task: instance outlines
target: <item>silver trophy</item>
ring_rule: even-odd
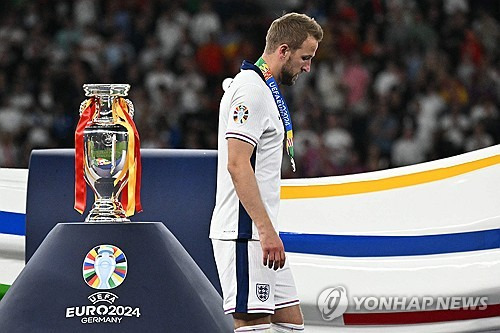
[[[96,104],[96,114],[89,124],[84,130],[83,134],[84,148],[84,178],[93,190],[95,194],[95,202],[84,222],[130,222],[119,200],[119,195],[128,180],[128,173],[123,171],[128,154],[134,154],[134,151],[128,151],[129,134],[125,126],[117,123],[113,116],[112,106],[115,99],[126,96],[130,88],[130,84],[85,84],[83,88],[86,96],[95,98]],[[128,106],[128,112],[132,118],[134,110],[132,102],[125,100]],[[84,107],[85,101],[80,105],[80,116]]]

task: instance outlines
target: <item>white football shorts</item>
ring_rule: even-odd
[[[225,314],[234,313],[265,313],[274,314],[274,310],[299,304],[295,283],[287,260],[284,267],[276,271],[263,265],[262,252],[259,240],[221,240],[213,239],[212,243],[224,300],[223,307]]]

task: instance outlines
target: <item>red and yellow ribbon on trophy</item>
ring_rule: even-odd
[[[128,135],[127,150],[123,167],[119,173],[114,179],[114,186],[116,187],[120,181],[127,181],[121,192],[121,197],[120,201],[127,217],[142,211],[142,207],[140,199],[141,177],[140,141],[137,129],[129,113],[129,105],[125,99],[121,97],[116,97],[112,99],[111,111],[112,121],[112,125],[120,125],[124,127]],[[85,157],[85,146],[84,133],[85,129],[95,123],[99,115],[99,97],[92,96],[81,104],[81,115],[75,133],[75,199],[74,208],[82,215],[86,206],[86,188],[85,173],[89,168],[87,160]]]

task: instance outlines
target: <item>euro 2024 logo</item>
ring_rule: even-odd
[[[71,306],[66,308],[65,318],[78,318],[82,324],[96,324],[105,323],[120,324],[124,317],[134,317],[139,318],[141,315],[139,307],[124,305],[114,305],[115,301],[119,298],[119,296],[105,290],[113,289],[122,284],[126,277],[128,268],[127,259],[123,251],[116,246],[108,244],[104,244],[93,247],[85,256],[82,269],[83,279],[88,286],[95,289],[101,290],[89,296],[88,299],[93,305]]]
[[[83,268],[83,277],[87,285],[95,289],[107,290],[112,289],[120,285],[125,279],[127,271],[127,260],[124,253],[117,247],[113,245],[99,245],[90,250],[84,259]]]
[[[338,317],[342,316],[347,309],[348,305],[347,293],[345,288],[341,286],[326,289],[320,294],[317,300],[317,305],[321,313],[323,320],[330,321]]]

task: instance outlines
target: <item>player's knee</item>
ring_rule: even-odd
[[[271,318],[271,323],[284,323],[297,325],[298,327],[303,326],[304,322],[302,312],[299,305],[296,305],[284,308],[276,310],[275,314]]]
[[[243,313],[234,312],[232,315],[235,322],[240,321],[245,322],[250,325],[257,324],[270,324],[270,315],[266,313]]]
[[[235,332],[261,332],[266,333],[271,332],[270,327],[271,327],[270,316],[269,314],[258,313],[254,314],[240,313],[232,313],[236,328]]]
[[[300,332],[304,332],[304,324],[300,324],[282,323],[272,323],[271,326],[271,332],[274,333],[285,333]]]

